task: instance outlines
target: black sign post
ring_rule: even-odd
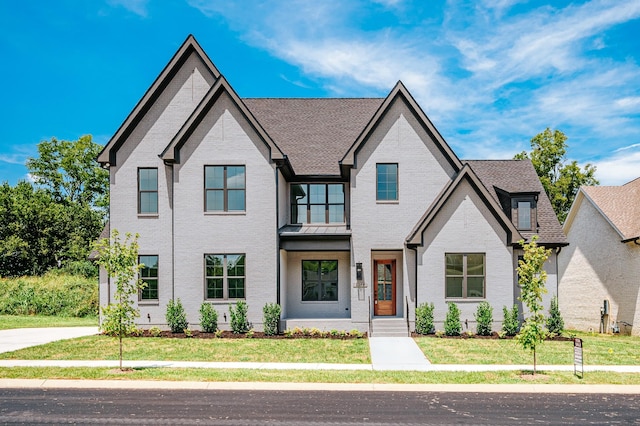
[[[584,374],[583,355],[583,350],[582,339],[578,338],[574,338],[574,375],[578,376],[578,366],[580,369],[580,378],[583,378]]]

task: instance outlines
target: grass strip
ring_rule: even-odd
[[[640,385],[640,374],[630,373],[589,372],[581,379],[568,372],[540,372],[534,376],[528,371],[470,372],[409,372],[363,371],[251,370],[238,369],[218,370],[164,368],[145,368],[122,372],[118,369],[98,368],[13,367],[0,369],[0,378],[43,379],[59,379],[128,380],[190,381],[233,382],[276,382],[321,383],[432,384],[607,384]]]
[[[0,315],[0,330],[22,328],[64,327],[87,326],[98,326],[98,318],[94,316],[84,317],[81,318],[75,317],[45,316],[43,315],[23,316],[7,315]]]

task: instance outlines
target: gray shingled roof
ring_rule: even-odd
[[[640,237],[640,178],[636,179],[621,186],[593,186],[581,188],[584,192],[596,205],[615,227],[622,236],[624,240]]]
[[[540,181],[531,162],[527,160],[463,160],[463,163],[468,163],[495,199],[500,202],[496,188],[510,193],[539,192],[539,196],[537,204],[537,218],[539,226],[539,243],[567,245],[568,242],[555,213]],[[527,240],[532,236],[533,232],[520,232]]]
[[[287,156],[294,170],[297,175],[340,175],[339,162],[344,155],[371,119],[384,100],[379,98],[242,98],[245,104],[274,141]]]

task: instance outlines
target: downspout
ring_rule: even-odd
[[[640,237],[636,237],[633,241],[636,245],[640,245]]]
[[[171,174],[171,180],[170,178],[171,186],[171,237],[172,241],[171,248],[172,271],[171,290],[171,300],[175,300],[175,208],[174,199],[175,195],[174,190],[174,166],[172,165],[170,166]]]
[[[414,273],[415,283],[414,302],[415,308],[414,313],[417,309],[418,305],[418,293],[417,295],[418,287],[418,253],[417,246],[413,247],[408,246],[408,248],[414,251]],[[414,321],[415,319],[415,313],[414,315]],[[408,312],[407,315],[409,314]]]
[[[275,172],[276,212],[276,264],[277,268],[276,275],[277,273],[276,282],[276,302],[279,306],[281,301],[280,288],[281,273],[280,269],[281,267],[280,260],[279,231],[279,168],[277,165],[275,168]]]
[[[557,299],[559,294],[559,290],[560,272],[558,266],[558,259],[559,255],[562,250],[562,246],[556,248],[555,264],[556,268],[556,297]]]

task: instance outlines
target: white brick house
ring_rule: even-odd
[[[559,257],[560,274],[559,297],[560,308],[568,328],[608,332],[615,331],[640,336],[640,252],[640,178],[619,186],[580,187],[563,227],[571,245],[562,251]],[[605,313],[605,299],[608,308]]]
[[[529,160],[463,161],[458,158],[400,81],[384,99],[264,99],[240,98],[190,35],[97,158],[111,173],[110,228],[140,234],[140,255],[146,266],[142,276],[149,285],[138,297],[141,327],[164,326],[167,301],[180,298],[186,309],[190,325],[197,329],[199,306],[210,302],[218,310],[221,328],[228,328],[228,306],[242,299],[249,305],[249,320],[261,330],[263,305],[274,301],[282,306],[283,327],[306,326],[334,329],[371,331],[371,325],[383,320],[395,321],[412,330],[417,306],[424,302],[435,302],[436,327],[441,329],[448,302],[456,302],[471,329],[478,302],[489,301],[494,308],[495,329],[500,327],[502,307],[518,303],[516,264],[521,250],[517,242],[538,233],[541,243],[556,250],[568,243]],[[551,298],[558,286],[555,250],[546,266]],[[103,275],[100,286],[100,305],[110,302],[114,290]]]

